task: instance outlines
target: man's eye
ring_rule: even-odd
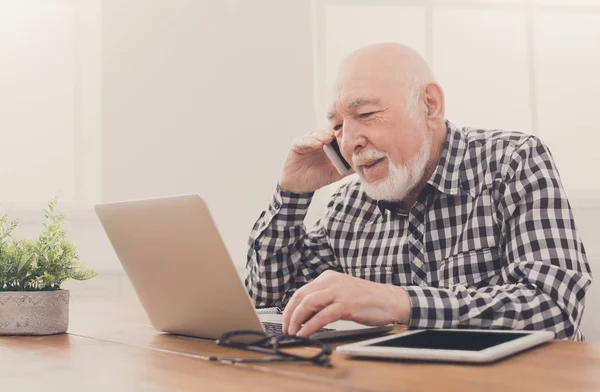
[[[339,125],[335,125],[333,128],[334,131],[338,131],[342,128],[342,124],[337,124]]]
[[[365,118],[369,117],[374,114],[376,113],[374,112],[365,112],[367,113],[362,113],[358,115],[361,118]]]

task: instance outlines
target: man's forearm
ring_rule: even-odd
[[[314,279],[327,269],[338,269],[336,257],[328,241],[326,232],[322,225],[325,220],[320,221],[311,232],[307,232],[303,223],[313,195],[312,193],[297,194],[283,191],[278,187],[268,209],[264,212],[256,223],[250,237],[245,283],[248,291],[257,306],[282,306],[300,286]]]
[[[289,289],[296,272],[296,265],[300,262],[301,254],[296,245],[306,233],[303,222],[312,198],[312,194],[293,194],[283,191],[278,186],[267,209],[261,215],[255,224],[250,235],[246,271],[245,283],[247,291],[257,306],[279,306],[285,294]]]
[[[570,282],[564,284],[575,289],[562,291],[563,297],[553,297],[552,293],[545,291],[547,287],[541,287],[533,278],[528,281],[476,289],[458,285],[447,288],[439,288],[405,287],[411,303],[411,312],[410,327],[419,328],[455,328],[460,327],[522,329],[546,329],[554,331],[557,338],[581,339],[577,332],[584,304],[576,299],[584,293],[591,281],[589,276],[569,271],[565,275]],[[546,277],[546,283],[556,278]]]

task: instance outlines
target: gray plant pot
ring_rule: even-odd
[[[69,290],[55,290],[53,291],[38,291],[24,292],[18,291],[0,292],[0,335],[45,335],[63,333],[67,331],[69,318]]]

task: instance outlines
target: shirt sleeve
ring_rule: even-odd
[[[535,330],[543,329],[554,331],[556,338],[583,340],[579,327],[584,307],[585,292],[591,283],[591,273],[582,242],[576,229],[572,212],[549,151],[538,138],[531,137],[513,153],[504,171],[504,179],[498,187],[497,214],[496,218],[505,242],[502,247],[505,262],[501,272],[501,284],[484,287],[471,287],[459,284],[442,288],[406,287],[411,303],[411,314],[410,327],[423,328],[457,328],[462,327]]]
[[[283,191],[278,186],[267,210],[263,211],[253,228],[250,235],[245,276],[245,286],[256,307],[271,306],[284,306],[298,288],[315,278],[327,269],[339,269],[335,255],[327,239],[326,230],[322,224],[323,220],[318,221],[312,231],[307,232],[303,222],[314,193],[294,193]]]

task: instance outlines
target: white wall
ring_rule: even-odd
[[[248,233],[261,211],[266,207],[275,188],[282,162],[293,137],[314,129],[312,54],[310,3],[304,0],[218,1],[106,0],[104,4],[103,101],[104,116],[103,151],[103,200],[108,201],[193,192],[198,192],[205,198],[236,262],[241,265],[245,263]]]
[[[74,143],[74,97],[72,93],[75,87],[74,68],[74,8],[69,0],[56,1],[52,4],[45,4],[35,0],[23,0],[22,2],[0,1],[0,61],[2,68],[0,75],[0,134],[2,142],[2,152],[0,156],[0,178],[4,184],[0,199],[4,203],[34,203],[41,197],[50,198],[60,192],[65,200],[72,201],[74,196],[74,163],[73,159]]]
[[[101,109],[100,105],[101,67],[101,0],[0,0],[0,61],[2,65],[0,76],[0,139],[2,143],[0,158],[0,182],[4,184],[0,197],[3,208],[20,210],[39,207],[58,195],[62,204],[80,208],[98,200],[100,193],[100,155]]]

